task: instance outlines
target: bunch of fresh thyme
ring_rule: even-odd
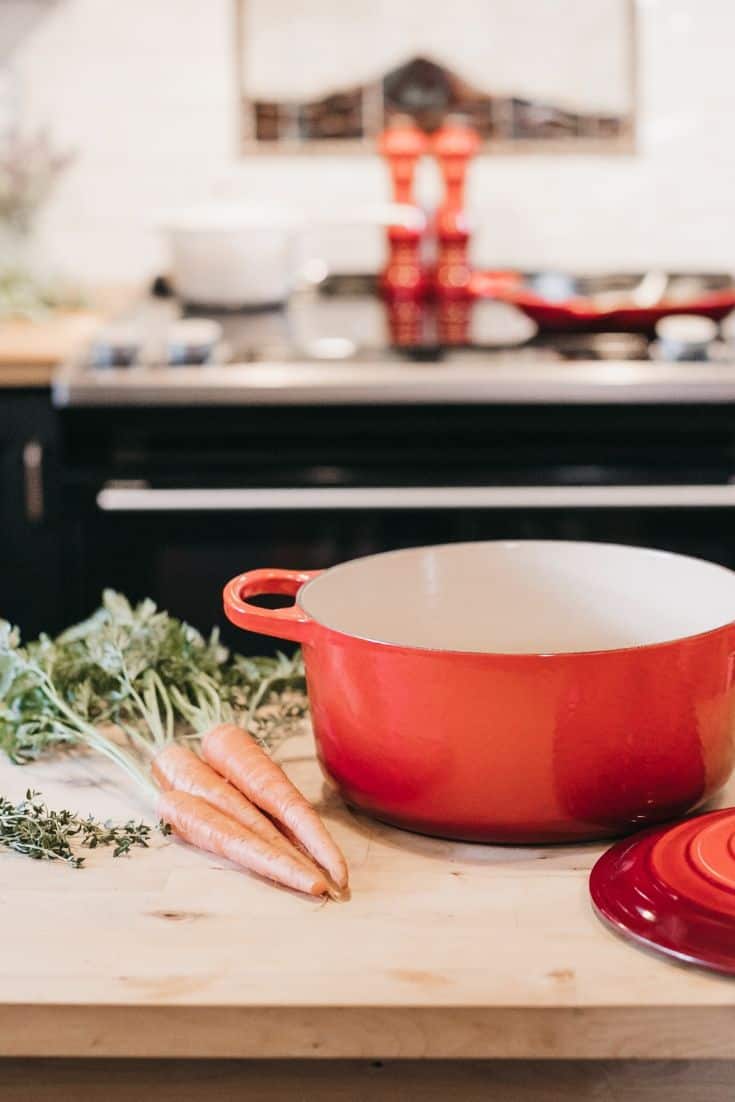
[[[84,858],[75,851],[80,848],[114,847],[112,856],[117,857],[128,853],[133,846],[147,847],[152,829],[145,824],[132,821],[116,826],[108,821],[100,822],[91,815],[84,818],[68,810],[50,810],[39,793],[29,789],[23,800],[15,804],[0,795],[0,845],[35,859],[62,860],[77,869],[84,864]]]

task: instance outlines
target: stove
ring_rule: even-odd
[[[735,569],[735,360],[730,358],[727,329],[707,347],[706,361],[667,362],[648,338],[624,333],[542,337],[521,313],[496,303],[386,307],[363,280],[341,281],[293,296],[287,310],[202,317],[167,298],[151,297],[57,376],[55,387],[61,458],[60,508],[68,529],[64,532],[66,623],[88,614],[106,584],[173,609],[200,628],[208,628],[225,579],[254,566],[319,570],[340,561],[397,547],[480,539],[579,539],[647,545],[706,557]],[[222,620],[223,638],[238,647],[263,648],[261,637],[248,639]]]
[[[728,402],[735,400],[735,347],[719,331],[698,360],[677,361],[661,343],[634,333],[539,334],[533,322],[513,306],[494,301],[386,304],[377,294],[374,277],[345,276],[328,278],[320,287],[295,294],[284,309],[201,316],[170,298],[150,296],[73,361],[62,366],[53,382],[56,405],[274,405],[436,403]]]

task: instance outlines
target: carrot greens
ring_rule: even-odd
[[[86,620],[52,639],[44,635],[22,648],[17,630],[0,620],[0,745],[17,764],[32,761],[53,750],[82,743],[106,753],[139,779],[136,757],[146,762],[173,739],[191,740],[217,722],[238,722],[270,749],[291,734],[308,709],[301,655],[251,658],[231,654],[220,642],[216,629],[206,639],[195,628],[159,609],[149,599],[133,605],[121,594],[106,589],[101,606]],[[125,733],[131,754],[121,747],[104,750],[111,740],[97,729],[111,723]]]
[[[21,764],[35,759],[54,746],[84,745],[102,754],[124,770],[136,783],[152,795],[156,789],[136,758],[101,730],[98,725],[111,718],[115,695],[113,683],[106,680],[104,671],[73,657],[44,635],[26,647],[21,646],[19,632],[5,622],[0,622],[0,745],[14,762]],[[107,689],[113,703],[102,706]]]
[[[307,712],[302,655],[252,658],[230,653],[221,643],[216,629],[205,639],[195,628],[161,610],[148,600],[133,606],[121,594],[106,590],[101,607],[89,619],[60,635],[58,645],[72,650],[81,666],[95,670],[98,681],[108,679],[95,706],[103,713],[110,708],[115,721],[140,751],[156,752],[175,737],[193,740],[216,723],[237,722],[270,748],[292,733],[295,725]]]
[[[329,894],[332,889],[317,865],[302,850],[306,849],[331,872],[339,889],[347,885],[346,864],[316,814],[265,752],[290,735],[307,708],[302,657],[249,658],[228,653],[214,630],[208,637],[145,600],[135,605],[110,589],[92,616],[53,639],[45,634],[23,646],[17,629],[0,620],[0,748],[19,765],[78,746],[97,752],[121,768],[151,802],[161,819],[186,841],[232,859],[249,870],[311,895]],[[78,867],[83,861],[76,850],[110,844],[116,855],[147,842],[151,827],[130,822],[119,827],[50,808],[31,790],[17,806],[0,797],[0,844],[32,857],[63,860]],[[230,777],[231,759],[247,759],[254,772],[252,792],[241,769]],[[298,810],[293,823],[279,820],[281,803]],[[207,761],[206,746],[219,755],[216,767]],[[301,850],[290,841],[289,831],[299,837]]]
[[[279,652],[275,657],[245,657],[236,655],[213,676],[201,671],[177,685],[170,685],[170,697],[178,714],[189,723],[195,733],[200,734],[221,723],[234,723],[248,731],[270,751],[293,733],[308,710],[303,660],[299,651],[291,658]]]

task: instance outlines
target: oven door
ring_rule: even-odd
[[[707,558],[735,568],[735,485],[724,482],[693,484],[456,485],[229,487],[154,486],[143,483],[107,482],[97,487],[85,510],[78,511],[75,535],[70,545],[76,566],[69,590],[69,619],[85,613],[98,602],[101,589],[109,584],[136,598],[147,596],[203,629],[218,623],[227,641],[252,654],[270,646],[260,635],[248,638],[225,622],[221,609],[221,588],[231,576],[253,567],[324,568],[350,558],[401,547],[466,540],[519,539],[565,539],[621,542],[665,549]]]

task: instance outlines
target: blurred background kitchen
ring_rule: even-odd
[[[457,0],[449,6],[436,0],[177,0],[3,0],[0,4],[0,388],[0,612],[30,632],[58,627],[94,607],[104,584],[153,598],[204,628],[220,617],[219,589],[233,573],[260,565],[312,569],[385,548],[464,539],[524,537],[616,540],[689,552],[735,566],[735,323],[735,164],[729,136],[735,95],[729,70],[735,11],[726,0]]]

